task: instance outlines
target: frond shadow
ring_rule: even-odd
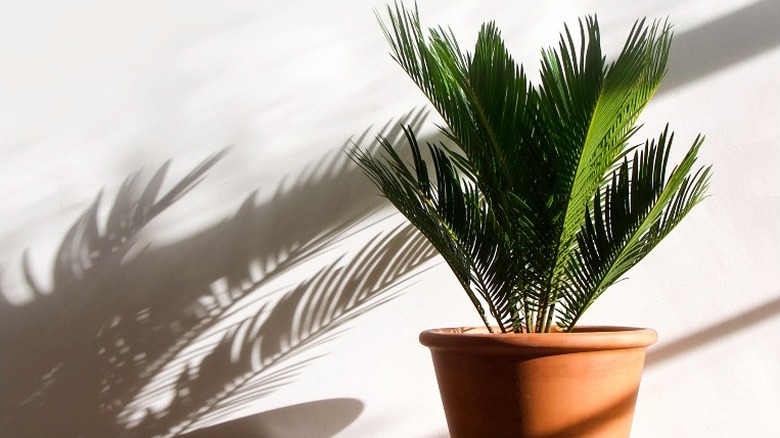
[[[299,265],[360,231],[366,217],[384,205],[340,151],[306,170],[294,183],[282,186],[269,200],[258,204],[253,193],[232,217],[177,243],[158,247],[137,245],[138,233],[146,224],[202,181],[207,171],[220,160],[226,151],[217,152],[162,195],[160,191],[169,166],[168,162],[146,180],[141,173],[130,175],[119,190],[104,222],[98,218],[103,196],[99,195],[63,238],[52,268],[53,288],[44,291],[31,271],[26,255],[22,267],[36,299],[20,307],[0,299],[0,358],[0,426],[13,436],[147,436],[171,434],[170,427],[183,425],[175,433],[219,422],[222,414],[231,412],[247,400],[280,387],[317,356],[302,354],[337,335],[347,322],[393,297],[391,291],[434,255],[405,228],[377,237],[352,258],[343,257],[304,283],[272,293],[267,286]],[[149,410],[132,422],[122,417],[144,388],[173,368],[176,394],[165,409]],[[380,129],[384,136],[400,136],[397,120]],[[419,125],[425,114],[416,111],[400,121]],[[369,129],[351,142],[365,142]],[[255,314],[241,316],[241,311],[255,306]],[[180,370],[170,366],[178,361],[189,364]]]
[[[166,409],[154,415],[147,416],[145,421],[132,429],[139,436],[153,436],[167,430],[163,436],[173,436],[211,424],[245,406],[246,400],[254,400],[276,389],[291,379],[310,361],[317,357],[311,355],[312,349],[333,338],[355,317],[390,300],[409,277],[434,256],[435,252],[411,226],[405,225],[376,237],[346,264],[339,260],[324,267],[313,277],[302,282],[271,304],[263,305],[257,313],[227,327],[217,345],[195,366],[186,366],[169,378],[167,385],[155,385],[155,392],[174,392],[174,397]],[[183,422],[182,415],[189,412]]]

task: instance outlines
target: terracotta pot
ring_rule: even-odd
[[[653,330],[627,327],[581,327],[570,333],[549,333],[491,334],[484,328],[457,328],[430,330],[420,334],[420,342],[430,348],[451,438],[494,438],[625,437],[629,436],[647,346],[655,343],[657,336]]]

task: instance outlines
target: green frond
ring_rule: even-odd
[[[508,184],[527,191],[524,178],[527,172],[515,172],[519,170],[537,169],[539,162],[518,161],[518,158],[532,155],[517,150],[534,146],[515,133],[531,130],[536,116],[535,94],[523,71],[514,61],[506,49],[496,26],[491,23],[484,25],[478,35],[478,41],[473,55],[463,54],[450,31],[442,28],[431,29],[427,39],[421,28],[417,11],[404,11],[396,4],[395,8],[388,7],[392,32],[383,24],[383,29],[392,49],[393,58],[399,63],[426,95],[447,123],[452,138],[468,158],[474,172],[479,175],[480,190],[493,202],[491,194],[499,187],[504,188]]]
[[[418,141],[413,133],[407,129],[406,133],[413,160],[412,164],[406,164],[389,143],[382,141],[383,157],[377,158],[356,148],[348,152],[403,215],[425,235],[449,265],[475,305],[481,308],[484,304],[503,332],[513,325],[509,309],[510,292],[515,285],[513,278],[518,270],[516,258],[511,257],[508,242],[476,186],[457,171],[457,167],[446,148],[428,143],[430,159],[433,165],[433,179],[428,175],[426,163],[423,159]]]
[[[448,167],[441,159],[436,165],[437,180],[434,188],[428,177],[427,168],[421,157],[420,147],[414,134],[406,128],[405,133],[414,158],[414,173],[384,137],[379,139],[381,147],[385,154],[378,159],[366,152],[355,147],[347,152],[380,189],[385,197],[425,236],[442,256],[464,288],[483,319],[487,322],[483,306],[470,287],[470,258],[468,252],[458,244],[457,233],[451,226],[457,226],[460,222],[447,222],[446,215],[452,216],[457,209],[453,197],[456,185],[453,181],[438,181],[451,173],[444,169]],[[424,175],[419,180],[415,175]]]
[[[423,154],[413,131],[405,130],[411,150],[411,163],[405,163],[388,140],[382,139],[379,154],[354,149],[349,153],[385,195],[430,241],[448,263],[488,327],[488,313],[504,331],[550,331],[556,314],[559,325],[569,330],[593,301],[659,242],[705,194],[710,170],[691,170],[701,142],[698,138],[679,166],[666,175],[672,135],[665,131],[657,140],[638,147],[632,139],[638,132],[637,119],[665,75],[672,34],[669,23],[636,21],[619,56],[609,63],[602,52],[600,29],[595,16],[580,21],[577,33],[565,27],[557,47],[542,51],[541,82],[534,86],[509,53],[495,23],[481,26],[473,52],[462,51],[451,30],[441,27],[422,30],[417,9],[409,10],[399,3],[387,7],[388,23],[380,22],[394,58],[432,103],[447,125],[439,128],[452,144],[428,144],[428,154]]]
[[[668,159],[673,137],[666,128],[656,142],[647,142],[642,152],[636,151],[632,160],[625,159],[621,166],[613,172],[610,182],[603,192],[599,190],[593,200],[593,210],[586,213],[585,222],[577,237],[578,247],[569,261],[567,274],[571,281],[568,290],[563,295],[559,326],[569,331],[588,307],[610,286],[654,248],[704,196],[708,184],[710,167],[703,167],[691,173],[702,139],[697,139],[681,163],[666,177]]]
[[[627,141],[636,131],[634,125],[637,117],[651,97],[663,77],[670,42],[668,25],[660,29],[657,23],[646,28],[642,20],[636,23],[622,52],[613,63],[606,64],[600,50],[600,33],[597,20],[589,17],[584,24],[580,21],[580,38],[583,42],[578,57],[575,44],[567,27],[557,52],[550,50],[545,52],[542,74],[542,114],[549,118],[548,125],[556,145],[560,150],[560,211],[561,217],[556,262],[551,271],[550,304],[555,302],[565,270],[566,259],[576,243],[575,238],[594,192],[603,185],[605,175],[625,153]],[[552,314],[548,313],[546,320],[549,325]]]

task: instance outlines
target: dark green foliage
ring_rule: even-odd
[[[397,4],[388,8],[389,24],[381,23],[393,56],[434,105],[447,125],[440,130],[455,146],[427,143],[427,161],[413,129],[405,129],[413,160],[407,164],[388,140],[380,138],[381,150],[377,154],[355,148],[349,153],[389,200],[427,237],[451,268],[489,329],[493,320],[502,331],[546,332],[558,328],[569,332],[592,302],[649,252],[705,196],[711,168],[693,168],[703,138],[697,138],[679,165],[669,172],[667,164],[673,136],[667,129],[655,140],[639,143],[631,142],[638,129],[637,118],[654,93],[665,73],[672,33],[669,23],[637,21],[618,58],[609,63],[601,52],[599,24],[594,17],[580,21],[578,39],[566,27],[557,48],[542,51],[541,84],[533,85],[509,54],[494,22],[482,25],[473,53],[462,53],[451,31],[440,27],[423,32],[417,13]]]

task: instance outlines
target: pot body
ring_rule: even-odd
[[[430,348],[451,438],[498,438],[629,437],[644,361],[646,348],[657,340],[656,334],[653,330],[624,327],[582,327],[571,333],[525,333],[491,334],[484,328],[460,328],[429,330],[420,334],[420,342]]]

